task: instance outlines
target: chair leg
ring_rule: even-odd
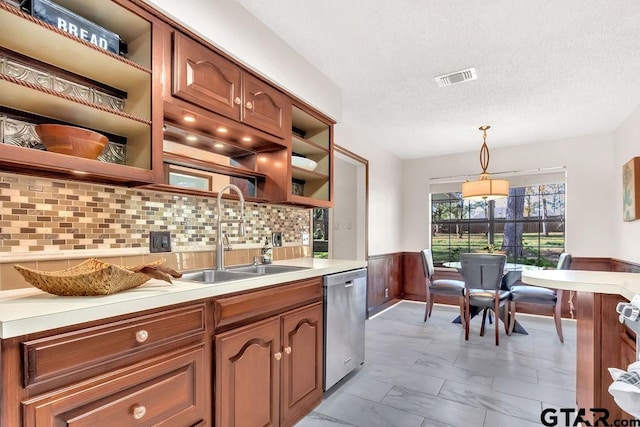
[[[485,307],[483,310],[483,314],[481,327],[480,332],[480,336],[484,336],[485,328],[485,323],[487,314],[487,310]]]
[[[505,334],[510,335],[509,330],[509,302],[507,302],[503,310],[503,322],[505,330]]]
[[[461,324],[462,328],[465,329],[466,327],[465,315],[465,311],[464,304],[465,304],[463,295],[459,299],[460,314]]]
[[[465,298],[464,310],[465,310],[464,316],[465,334],[465,340],[467,340],[467,342],[469,338],[470,324],[470,304],[469,297],[468,293],[466,293]]]
[[[515,326],[515,322],[516,304],[514,301],[510,301],[509,304],[510,313],[509,326],[508,335],[510,336],[513,332]]]
[[[491,325],[493,322],[493,317],[492,312],[488,310],[488,316],[489,324]]]
[[[498,346],[499,344],[499,321],[498,323],[499,317],[498,318],[499,308],[499,301],[497,297],[495,299],[494,307],[494,311],[496,314],[496,318],[494,327],[495,331],[495,345]]]
[[[426,293],[425,304],[426,302],[425,309],[425,313],[423,322],[426,322],[431,313],[430,312],[430,302],[431,298],[428,280],[426,283]]]

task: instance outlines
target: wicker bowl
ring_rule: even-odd
[[[48,272],[34,270],[17,265],[13,267],[32,285],[44,291],[55,295],[66,296],[86,296],[107,295],[136,287],[148,281],[150,276],[140,272],[134,272],[127,268],[108,263],[92,258],[68,269]]]
[[[54,124],[41,124],[35,126],[35,130],[47,151],[90,159],[96,159],[103,151],[108,141],[107,137],[101,134],[87,129],[70,126]]]

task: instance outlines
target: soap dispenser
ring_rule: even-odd
[[[262,249],[262,263],[265,264],[271,264],[272,262],[272,248],[270,244],[269,240],[266,236],[265,239],[265,244],[263,248]]]

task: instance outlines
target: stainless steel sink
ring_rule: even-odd
[[[184,272],[180,280],[198,282],[206,284],[211,284],[225,282],[250,278],[259,276],[260,275],[248,272],[240,272],[224,270],[205,269],[203,270],[199,270]]]
[[[303,267],[280,265],[250,265],[248,266],[241,266],[229,268],[225,270],[218,270],[210,268],[183,272],[180,280],[197,282],[207,284],[212,284],[244,279],[253,278],[271,274],[285,273],[307,269],[307,267]]]
[[[267,264],[265,265],[255,265],[232,267],[229,268],[225,271],[235,272],[239,272],[256,274],[260,275],[273,274],[284,273],[302,270],[308,269],[304,267],[281,265],[275,265]]]

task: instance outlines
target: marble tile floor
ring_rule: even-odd
[[[464,340],[464,332],[459,324],[450,323],[459,312],[457,307],[436,305],[428,322],[423,324],[424,303],[403,301],[368,321],[366,325],[366,364],[333,388],[314,411],[298,423],[297,427],[353,426],[358,427],[463,427],[542,426],[540,415],[543,408],[575,407],[576,322],[563,319],[564,344],[559,342],[552,318],[519,314],[517,318],[530,335],[514,334],[509,338],[501,328],[499,346],[495,346],[493,325],[489,325],[484,337],[479,336],[481,316],[472,320],[469,342]]]

